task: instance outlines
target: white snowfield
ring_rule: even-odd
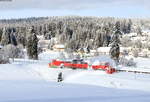
[[[44,64],[11,64],[7,64],[5,65],[0,65],[0,102],[128,102],[150,102],[150,75],[141,74],[127,73],[118,73],[111,75],[109,75],[102,71],[84,70],[61,69],[56,69],[48,68],[48,65]],[[61,83],[57,83],[57,77],[59,72],[63,72],[64,81]]]
[[[122,66],[124,67],[120,66],[116,68],[118,69],[130,71],[145,72],[146,72],[150,73],[150,58],[143,58],[137,57],[139,58],[134,58],[135,63],[137,63],[136,67],[126,67]]]

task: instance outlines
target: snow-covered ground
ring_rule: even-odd
[[[38,64],[8,64],[4,65],[0,65],[0,102],[61,102],[98,102],[102,101],[111,102],[120,102],[120,101],[124,102],[128,101],[133,102],[133,101],[138,102],[149,102],[150,100],[150,75],[145,75],[141,74],[137,75],[129,73],[118,73],[111,75],[107,75],[105,72],[101,71],[83,70],[61,69],[52,69],[47,67],[49,66],[42,64],[44,65]],[[59,72],[63,72],[64,80],[62,83],[57,83],[57,76]]]
[[[58,73],[62,72],[64,76],[64,83],[70,83],[79,84],[90,85],[106,87],[110,88],[125,89],[139,90],[144,91],[149,91],[150,93],[150,74],[143,74],[122,72],[113,74],[111,75],[105,73],[107,72],[101,71],[87,70],[79,70],[65,69],[61,69],[45,68],[47,69],[41,68],[40,67],[36,69],[33,69],[43,78],[48,81],[55,81],[56,83]]]
[[[131,67],[123,66],[119,66],[116,68],[122,70],[135,71],[142,72],[146,72],[150,73],[150,58],[145,58],[137,57],[139,58],[134,58],[134,62],[136,63],[136,66],[129,66]]]
[[[149,68],[150,70],[150,58],[143,58],[139,57],[135,59],[135,63],[136,62],[138,67],[145,68]]]
[[[45,52],[39,55],[39,61],[30,60],[26,59],[16,59],[10,64],[0,65],[0,102],[61,102],[99,102],[103,101],[108,102],[127,102],[125,101],[134,102],[132,101],[139,102],[150,102],[150,74],[146,74],[130,73],[124,72],[116,73],[111,75],[107,74],[103,71],[95,71],[91,69],[85,70],[74,70],[66,68],[62,69],[48,68],[48,62],[58,57],[60,53],[51,51],[49,52]],[[122,69],[135,70],[139,70],[150,71],[150,60],[145,58],[136,58],[135,61],[138,67],[122,67]],[[62,71],[64,80],[62,83],[57,83],[57,76]],[[91,59],[92,63],[96,61],[95,59]]]

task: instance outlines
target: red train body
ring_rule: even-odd
[[[83,69],[88,69],[88,63],[83,62],[79,63],[74,63],[70,61],[63,61],[53,60],[52,63],[49,63],[49,67],[66,67],[70,68]]]
[[[80,60],[66,61],[53,60],[50,64],[49,62],[49,67],[55,67],[53,68],[58,67],[63,68],[64,67],[76,69],[88,69],[89,66],[88,63],[84,62]],[[108,64],[110,63],[104,63],[102,64],[96,65],[92,65],[91,68],[95,70],[103,70],[107,72],[105,73],[111,74],[117,71]]]

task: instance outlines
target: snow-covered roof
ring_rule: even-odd
[[[132,47],[120,47],[120,52],[123,52],[125,50],[129,51],[130,49],[131,51]]]
[[[90,50],[91,53],[95,53],[97,51],[95,50]]]
[[[96,50],[98,50],[98,52],[109,52],[111,47],[100,47]]]
[[[41,40],[44,40],[44,36],[42,35],[37,35],[37,38]]]
[[[100,47],[96,50],[99,52],[105,52],[109,53],[111,47]],[[130,50],[132,48],[130,47],[120,47],[120,52],[123,52],[125,50]]]
[[[53,46],[56,48],[63,49],[66,47],[62,44],[58,44]]]

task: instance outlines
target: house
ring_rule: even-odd
[[[44,50],[47,49],[50,42],[49,40],[39,40],[38,44],[38,48],[39,47]]]
[[[53,46],[53,50],[56,51],[64,51],[65,50],[65,46],[62,44],[57,44]]]
[[[111,47],[99,47],[97,50],[100,55],[109,55],[109,52]]]
[[[97,50],[97,52],[101,55],[109,55],[109,52],[111,47],[99,47]],[[120,55],[124,55],[124,53],[128,54],[131,50],[131,47],[120,47]]]

